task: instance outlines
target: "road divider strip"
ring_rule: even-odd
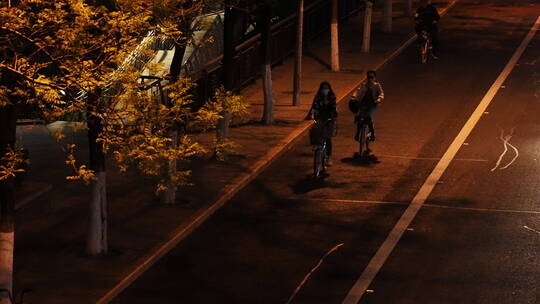
[[[265,169],[273,163],[273,162],[292,147],[309,129],[314,122],[305,122],[271,149],[250,168],[251,172],[238,178],[233,182],[224,188],[222,196],[207,208],[198,213],[188,225],[183,225],[175,231],[170,239],[160,246],[131,271],[127,274],[111,289],[96,302],[98,304],[105,304],[111,301],[130,285],[156,262],[177,245],[203,223],[229,200],[254,179]],[[402,44],[397,50],[393,52],[374,68],[375,71],[379,69],[398,55],[416,38],[416,34],[405,42],[405,48]],[[337,99],[339,104],[353,93],[360,84],[365,80],[365,76],[361,76],[358,82],[347,89],[344,94]],[[455,0],[444,9],[442,15],[459,0]]]
[[[345,298],[342,304],[354,304],[358,303],[380,270],[408,227],[419,211],[443,174],[457,153],[480,119],[523,53],[534,36],[540,25],[540,17],[538,17],[526,36],[517,49],[498,77],[489,89],[477,107],[428,177],[410,204],[362,273],[360,277],[355,283]]]

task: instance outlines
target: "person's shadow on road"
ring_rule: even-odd
[[[359,155],[356,152],[352,157],[348,157],[341,159],[342,163],[350,164],[356,166],[361,166],[365,167],[380,163],[380,162],[377,157],[373,154],[369,154]]]

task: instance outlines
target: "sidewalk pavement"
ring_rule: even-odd
[[[380,32],[381,8],[376,6],[373,17],[372,53],[366,54],[360,53],[363,21],[363,12],[340,25],[340,51],[342,72],[334,73],[319,61],[329,62],[329,32],[308,44],[309,56],[304,56],[301,107],[292,106],[292,82],[293,58],[286,59],[283,64],[273,69],[273,81],[276,104],[276,123],[270,127],[257,122],[262,116],[263,97],[260,80],[244,89],[241,93],[251,105],[251,122],[231,129],[231,139],[240,147],[237,154],[230,156],[226,162],[213,161],[209,155],[193,161],[189,166],[193,169],[193,187],[185,187],[179,191],[180,203],[174,206],[157,205],[154,193],[155,183],[132,172],[121,175],[112,166],[108,172],[109,232],[110,256],[89,259],[84,253],[87,221],[86,213],[89,190],[78,182],[67,182],[63,178],[70,173],[64,164],[64,156],[60,148],[48,135],[47,126],[23,126],[18,129],[29,152],[31,163],[27,181],[52,184],[49,211],[30,206],[18,213],[15,259],[15,286],[17,290],[28,288],[34,290],[25,296],[25,303],[95,303],[116,287],[121,291],[118,284],[142,264],[149,262],[165,253],[221,205],[298,138],[308,143],[301,135],[310,125],[304,119],[320,81],[330,81],[339,99],[348,95],[358,84],[367,70],[381,66],[390,55],[412,36],[412,19],[404,14],[404,0],[394,4],[394,26],[392,35]],[[73,139],[81,148],[78,159],[87,160],[86,133],[81,131],[73,133]],[[215,134],[202,134],[200,140],[210,142]],[[38,198],[34,204],[45,204],[45,198]],[[451,1],[440,1],[438,7],[444,7]],[[54,123],[49,129],[58,128],[62,123]]]

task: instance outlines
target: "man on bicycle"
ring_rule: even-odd
[[[359,87],[353,95],[352,99],[359,101],[359,109],[355,115],[355,123],[358,122],[361,115],[365,115],[369,117],[368,122],[368,127],[371,134],[370,141],[375,141],[375,131],[373,121],[373,115],[378,106],[384,99],[384,92],[380,83],[376,81],[376,72],[372,70],[366,72],[366,79]],[[354,138],[358,141],[360,129],[357,123],[357,130]]]
[[[336,101],[336,97],[333,91],[329,82],[323,81],[320,86],[315,96],[309,113],[306,119],[311,119],[311,115],[313,112],[313,118],[317,121],[325,123],[326,121],[331,120],[331,124],[324,124],[329,126],[330,130],[326,132],[328,135],[325,141],[326,143],[328,160],[327,158],[327,165],[330,166],[332,165],[332,161],[331,157],[332,153],[332,142],[331,138],[335,128],[335,123],[337,116]]]
[[[416,33],[420,34],[422,30],[426,30],[429,35],[430,35],[432,44],[432,55],[434,59],[438,59],[438,46],[439,42],[438,37],[438,26],[437,24],[440,19],[440,16],[436,8],[432,5],[428,3],[428,0],[420,0],[420,5],[416,11],[414,18],[416,23],[415,28]]]

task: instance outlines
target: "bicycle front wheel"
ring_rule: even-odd
[[[323,171],[324,153],[325,153],[324,149],[320,148],[317,148],[314,153],[314,160],[313,164],[314,176],[316,177],[320,177],[320,176]]]

